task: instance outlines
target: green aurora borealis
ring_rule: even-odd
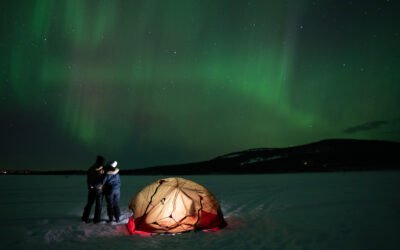
[[[98,153],[121,162],[122,169],[204,160],[229,152],[260,147],[284,147],[302,144],[328,138],[343,138],[400,140],[400,32],[399,1],[390,0],[344,1],[322,0],[227,1],[205,0],[141,0],[129,1],[34,0],[28,1],[1,1],[0,113],[2,121],[0,127],[2,168],[61,169],[85,169]]]

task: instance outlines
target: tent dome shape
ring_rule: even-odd
[[[131,234],[139,233],[177,233],[195,230],[203,230],[207,229],[214,230],[220,229],[226,225],[218,202],[215,196],[203,186],[192,181],[183,178],[173,177],[158,180],[142,189],[130,202],[129,207],[132,210],[133,214],[130,218],[127,226],[128,230]]]

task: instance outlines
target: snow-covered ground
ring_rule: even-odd
[[[128,235],[124,224],[115,225],[105,224],[95,225],[80,222],[80,216],[86,199],[85,176],[0,176],[1,199],[0,206],[0,249],[152,249],[156,248],[169,249],[399,249],[400,197],[400,172],[395,171],[375,172],[366,172],[315,173],[299,174],[191,176],[184,177],[195,181],[209,188],[220,201],[228,226],[222,230],[213,233],[199,232],[170,235],[159,235],[148,237]],[[122,187],[121,208],[126,219],[130,214],[127,205],[131,198],[144,186],[161,177],[155,176],[122,176]],[[105,220],[105,208],[102,216]]]

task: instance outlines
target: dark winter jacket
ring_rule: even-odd
[[[92,188],[101,189],[103,182],[104,175],[103,166],[98,166],[100,165],[95,164],[88,169],[87,174],[87,184],[89,189],[94,189]]]
[[[120,189],[121,183],[119,172],[119,169],[117,168],[113,169],[108,169],[108,171],[106,173],[103,181],[104,189],[107,192],[111,192],[111,191]]]

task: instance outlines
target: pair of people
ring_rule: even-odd
[[[101,215],[103,196],[106,196],[107,208],[107,214],[109,218],[108,222],[112,222],[115,218],[115,222],[119,222],[120,216],[119,199],[120,201],[120,190],[121,182],[119,174],[119,170],[117,167],[118,162],[113,161],[105,165],[105,157],[98,155],[95,163],[88,169],[87,176],[88,195],[87,202],[82,215],[81,220],[87,223],[89,222],[89,218],[92,206],[95,202],[95,212],[93,222],[98,224],[101,220]]]

